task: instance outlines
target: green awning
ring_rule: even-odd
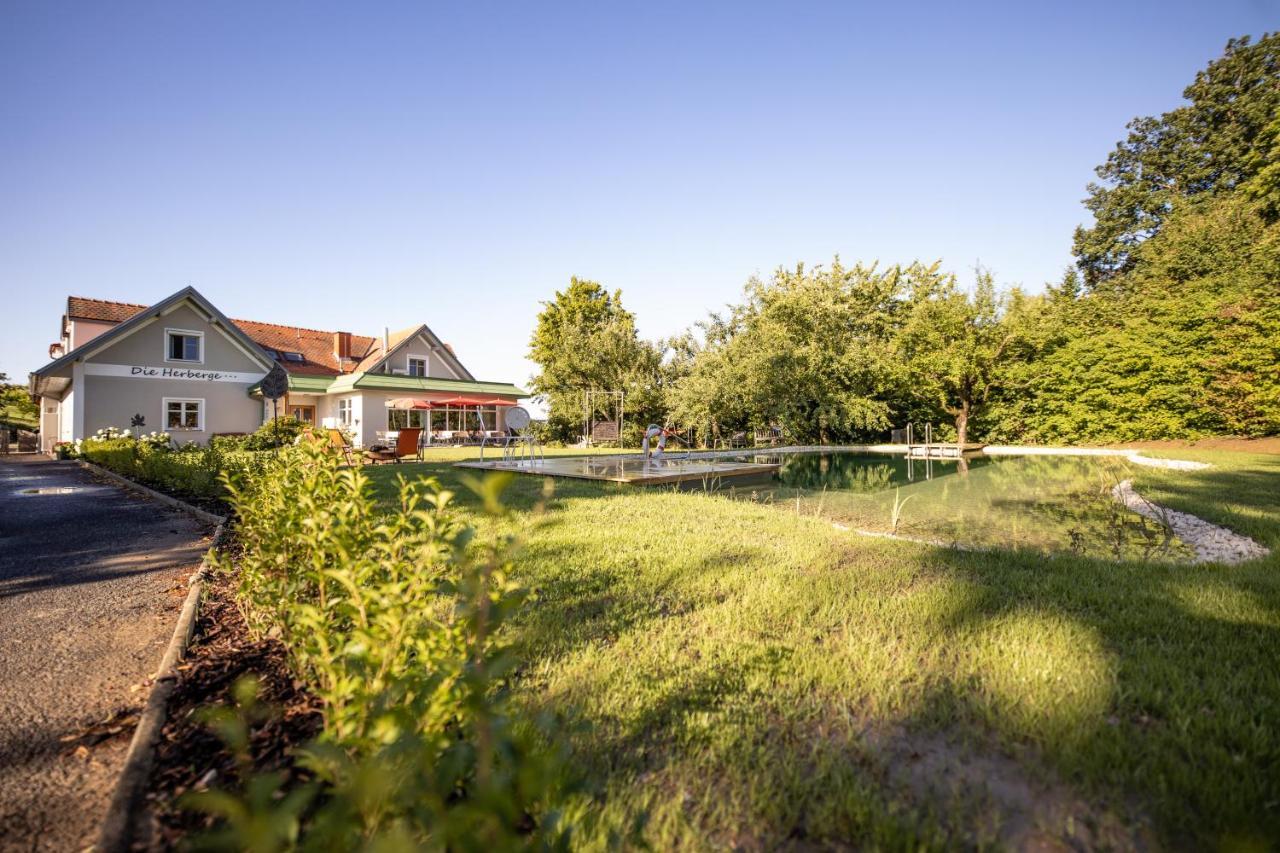
[[[346,389],[343,380],[350,379],[349,390],[367,389],[374,390],[453,392],[465,394],[498,395],[516,397],[527,397],[527,392],[510,383],[487,382],[443,379],[428,377],[365,373],[339,378],[329,390],[332,394]]]
[[[523,397],[529,396],[527,392],[510,383],[470,381],[374,373],[358,373],[339,376],[289,375],[289,390],[301,394],[329,394],[348,393],[361,390],[371,390],[439,392],[451,392],[461,394],[477,394],[490,396]],[[260,385],[256,384],[249,389],[249,395],[260,396]]]
[[[289,374],[289,389],[298,393],[315,394],[325,394],[330,385],[339,377],[310,375],[299,375]],[[260,392],[260,383],[256,383],[248,389],[249,396],[258,396]]]
[[[325,393],[337,377],[325,376],[311,376],[305,375],[299,376],[289,375],[289,387],[291,391],[296,391],[300,393],[314,393],[321,394]]]

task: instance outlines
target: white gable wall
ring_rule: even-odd
[[[241,345],[192,306],[184,303],[159,318],[153,318],[131,333],[88,354],[83,363],[76,362],[71,397],[72,418],[67,416],[66,399],[62,415],[63,429],[70,420],[74,438],[83,438],[107,426],[128,429],[134,415],[141,415],[145,422],[144,431],[168,431],[177,443],[205,442],[215,434],[253,432],[263,421],[261,403],[250,397],[247,390],[267,373],[263,366],[245,352]],[[170,328],[202,334],[202,359],[198,362],[176,362],[167,360],[167,332]],[[172,428],[167,425],[166,407],[169,400],[199,401],[202,421],[197,429]]]
[[[426,377],[450,379],[468,379],[451,365],[446,350],[440,344],[433,344],[424,334],[419,334],[401,343],[391,354],[378,371],[396,375],[409,375],[409,362],[411,358],[423,359],[427,361]]]

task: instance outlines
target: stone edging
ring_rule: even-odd
[[[1181,540],[1192,548],[1195,554],[1193,563],[1219,563],[1234,565],[1267,556],[1271,550],[1248,537],[1212,523],[1192,514],[1166,508],[1149,501],[1134,490],[1131,480],[1126,479],[1115,486],[1111,493],[1114,499],[1132,511],[1165,525]]]
[[[148,488],[96,465],[80,460],[80,466],[118,484],[216,526],[210,549],[189,581],[189,589],[172,636],[154,678],[152,689],[134,732],[94,849],[103,853],[121,853],[130,849],[138,830],[138,820],[154,760],[155,749],[167,715],[168,702],[177,682],[177,666],[183,658],[193,634],[206,576],[211,569],[210,554],[221,546],[226,530],[224,518]]]
[[[166,494],[157,491],[96,464],[83,460],[76,460],[80,467],[130,490],[137,492],[156,501],[187,513],[199,520],[216,526],[224,524],[226,520],[224,517],[199,508]]]
[[[1071,456],[1118,457],[1140,466],[1176,470],[1201,470],[1213,467],[1210,463],[1144,456],[1140,450],[1060,446],[1018,445],[987,445],[981,452],[988,456]]]

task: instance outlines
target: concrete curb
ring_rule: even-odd
[[[193,634],[201,600],[205,578],[212,568],[210,555],[222,545],[226,530],[224,518],[148,488],[91,463],[79,461],[83,468],[171,507],[185,512],[200,520],[217,525],[209,551],[189,581],[189,589],[172,636],[154,678],[153,686],[132,738],[94,849],[103,853],[122,853],[129,850],[139,831],[138,824],[159,737],[166,720],[169,699],[176,685],[178,664],[182,661]]]
[[[98,465],[84,460],[77,460],[80,467],[114,482],[123,487],[142,494],[152,499],[176,509],[183,511],[208,524],[221,525],[225,523],[225,518],[194,506],[178,499],[154,490]]]

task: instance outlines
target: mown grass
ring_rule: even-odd
[[[528,664],[521,676],[521,701],[571,714],[583,723],[570,734],[574,760],[592,786],[594,807],[623,825],[644,814],[647,839],[658,848],[817,846],[845,843],[895,848],[993,844],[1020,846],[1056,839],[1088,847],[1262,845],[1280,835],[1280,556],[1233,568],[1110,561],[1026,551],[968,552],[858,537],[815,517],[716,496],[561,480],[545,514],[530,514],[544,486],[539,478],[518,476],[508,496],[517,513],[499,526],[475,516],[485,532],[518,531],[526,542],[516,570],[537,595],[518,626]],[[1134,471],[1136,486],[1152,498],[1280,546],[1280,458],[1212,452],[1205,472]],[[390,496],[395,475],[432,475],[457,488],[464,471],[437,462],[379,468],[370,473],[382,494]],[[460,490],[464,512],[474,505]]]

